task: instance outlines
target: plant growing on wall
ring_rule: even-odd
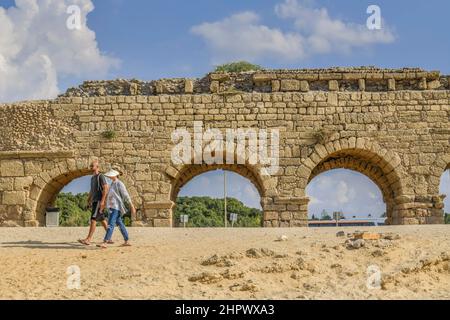
[[[331,131],[323,128],[316,130],[313,134],[313,138],[315,139],[317,143],[321,144],[325,144],[326,143],[330,140],[332,133]]]
[[[117,135],[115,131],[113,130],[107,130],[103,132],[102,135],[103,138],[111,140],[115,138]]]

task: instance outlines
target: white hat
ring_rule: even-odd
[[[120,176],[120,173],[117,171],[113,169],[109,170],[107,173],[103,174],[107,177],[115,177]]]

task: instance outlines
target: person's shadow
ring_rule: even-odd
[[[8,242],[4,242],[0,244],[0,248],[16,248],[39,249],[79,249],[77,250],[83,249],[96,248],[92,245],[90,246],[86,246],[81,244],[77,242],[47,242],[37,241],[27,240],[29,241]]]

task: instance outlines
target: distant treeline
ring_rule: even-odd
[[[223,199],[216,199],[208,197],[179,197],[176,202],[176,206],[174,216],[176,226],[180,226],[180,215],[185,214],[189,216],[188,227],[224,227],[224,203]],[[60,193],[57,198],[56,205],[60,210],[60,226],[64,226],[68,227],[72,226],[88,226],[90,218],[90,210],[87,206],[87,193],[78,194],[66,193]],[[234,198],[227,198],[227,213],[238,213],[238,220],[235,224],[236,227],[260,227],[262,224],[262,210],[247,207],[240,201]],[[318,219],[314,214],[311,220],[330,220],[333,218],[324,210]],[[450,225],[450,213],[445,213],[445,223]],[[131,221],[126,217],[125,224],[130,225]]]
[[[91,211],[87,206],[88,193],[81,193],[75,195],[71,193],[60,193],[57,198],[55,204],[60,210],[59,224],[63,227],[76,227],[89,226],[90,221]],[[131,226],[131,221],[127,218],[125,218],[125,223],[127,226]]]
[[[176,225],[179,225],[180,215],[184,214],[190,216],[187,225],[189,227],[224,227],[224,199],[216,199],[208,197],[177,197],[176,206],[174,215],[174,219],[176,219]],[[227,213],[238,213],[238,219],[234,226],[239,227],[261,227],[262,223],[262,210],[247,207],[240,201],[234,198],[227,198]],[[228,222],[228,226],[232,223]]]

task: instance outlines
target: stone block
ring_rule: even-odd
[[[329,80],[329,90],[332,91],[339,91],[339,82],[336,80]]]
[[[392,78],[388,79],[388,90],[391,91],[395,91],[396,89],[396,80]]]
[[[212,81],[210,85],[210,92],[213,93],[218,93],[220,90],[220,85],[219,81]]]
[[[19,160],[3,160],[1,161],[0,162],[0,175],[3,177],[17,177],[24,176],[25,172],[23,162]]]
[[[194,92],[194,84],[193,80],[189,79],[186,79],[185,82],[185,88],[184,90],[186,94],[190,94]]]
[[[300,81],[296,80],[281,80],[281,91],[285,91],[289,92],[290,91],[299,91],[300,89]]]
[[[303,81],[300,81],[300,91],[304,92],[308,92],[310,90],[309,83],[309,82],[305,80],[301,80]]]
[[[33,182],[33,178],[29,176],[27,177],[21,177],[15,178],[14,186],[15,190],[21,191],[22,190],[28,190]]]
[[[26,201],[26,193],[23,191],[7,191],[3,192],[3,204],[8,205],[24,205]]]

